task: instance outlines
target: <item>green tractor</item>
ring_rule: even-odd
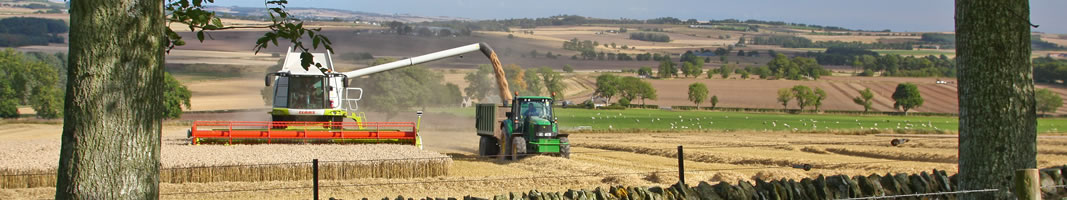
[[[567,134],[559,131],[557,120],[554,115],[552,106],[554,101],[552,97],[530,96],[520,96],[513,99],[510,105],[500,106],[493,104],[477,104],[476,120],[477,134],[481,137],[478,150],[479,156],[495,156],[499,158],[517,159],[526,155],[543,154],[558,155],[565,158],[569,158],[570,152],[570,145]],[[505,111],[503,115],[498,111]]]

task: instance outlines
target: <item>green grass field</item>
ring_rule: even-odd
[[[954,117],[862,115],[814,114],[756,113],[701,111],[676,111],[639,109],[615,110],[557,109],[555,114],[563,130],[636,132],[643,131],[677,131],[681,132],[692,131],[790,131],[813,132],[856,132],[877,129],[881,132],[938,132],[955,133],[958,128],[958,120]],[[1060,127],[1067,131],[1067,118],[1040,118],[1038,124],[1038,133],[1061,133]],[[439,109],[435,111],[452,113],[463,116],[474,117],[473,108],[455,108],[453,109]]]

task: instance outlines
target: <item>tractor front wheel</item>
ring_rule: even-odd
[[[563,158],[570,158],[570,146],[569,142],[568,137],[560,137],[559,140],[561,146],[560,147],[560,153]]]
[[[500,148],[496,138],[488,136],[482,136],[480,140],[478,152],[480,157],[481,156],[496,156],[499,152]]]
[[[511,154],[512,160],[517,160],[521,157],[525,155],[527,153],[526,148],[526,143],[527,145],[525,138],[520,135],[521,136],[513,136],[512,143],[512,149]]]

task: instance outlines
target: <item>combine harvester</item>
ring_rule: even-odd
[[[299,52],[288,51],[280,71],[267,74],[265,81],[266,86],[274,85],[273,107],[270,113],[272,121],[195,121],[187,134],[192,144],[212,143],[217,144],[251,143],[388,143],[409,144],[422,148],[422,142],[419,133],[419,122],[366,122],[365,114],[358,111],[358,101],[363,97],[363,90],[359,88],[348,88],[348,79],[437,60],[476,51],[480,51],[491,60],[502,97],[507,103],[511,98],[502,66],[493,50],[487,44],[479,43],[464,46],[347,72],[336,72],[330,53],[313,53],[315,62],[323,64],[322,70],[312,67],[306,69],[300,66]],[[345,117],[353,120],[345,123]]]

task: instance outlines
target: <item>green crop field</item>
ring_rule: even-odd
[[[576,131],[617,131],[624,132],[647,131],[677,131],[681,132],[694,131],[799,131],[803,132],[862,131],[877,129],[881,132],[938,132],[955,133],[959,127],[956,117],[925,116],[848,115],[836,114],[802,114],[699,111],[677,111],[640,109],[614,110],[562,109],[557,107],[555,115],[559,120],[562,129]],[[1038,124],[1038,133],[1061,133],[1060,127],[1067,131],[1067,118],[1040,118]],[[473,108],[451,108],[434,110],[474,118]]]
[[[785,131],[820,132],[833,131],[859,131],[877,129],[883,132],[890,132],[898,130],[920,130],[953,132],[957,131],[958,122],[956,117],[906,116],[870,116],[827,114],[746,113],[734,112],[644,110],[642,109],[619,110],[557,109],[556,116],[565,130],[590,129],[596,131],[618,130],[623,131],[695,131],[718,130]],[[1038,133],[1058,133],[1061,127],[1067,130],[1067,118],[1040,118],[1038,124]]]

